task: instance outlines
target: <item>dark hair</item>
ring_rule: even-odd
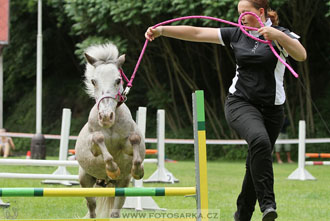
[[[239,0],[242,1],[246,1],[250,2],[253,6],[253,7],[257,9],[264,8],[265,12],[265,16],[266,18],[270,18],[272,22],[274,25],[278,25],[279,23],[279,18],[277,12],[273,10],[269,7],[269,3],[268,0]]]

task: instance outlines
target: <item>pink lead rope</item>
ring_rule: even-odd
[[[221,19],[213,17],[205,16],[189,16],[181,17],[165,21],[157,24],[152,27],[153,28],[171,23],[182,20],[193,19],[205,19],[212,20],[228,24],[234,26],[239,27],[244,34],[253,39],[262,43],[268,44],[274,54],[280,61],[282,63],[287,67],[294,76],[294,77],[298,78],[298,74],[294,71],[292,67],[283,60],[278,54],[272,45],[272,41],[268,40],[263,40],[255,37],[248,33],[244,28],[247,28],[251,30],[258,30],[258,28],[252,27],[248,27],[241,24],[242,17],[248,14],[255,16],[262,27],[264,27],[264,25],[259,16],[252,12],[246,12],[241,14],[238,20],[238,23],[236,23]],[[130,80],[128,81],[127,86],[123,94],[126,95],[128,94],[131,87],[132,87],[132,83],[135,77],[135,75],[141,62],[143,56],[145,52],[146,48],[148,44],[148,40],[146,40],[143,47],[136,65]],[[126,79],[128,78],[125,75]]]

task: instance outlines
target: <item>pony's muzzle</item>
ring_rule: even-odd
[[[114,124],[115,120],[115,115],[113,111],[105,113],[99,112],[99,120],[100,126],[105,127],[110,127]]]

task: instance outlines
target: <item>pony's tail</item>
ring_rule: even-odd
[[[115,197],[96,197],[96,207],[95,211],[96,215],[96,218],[110,218],[111,213],[114,205],[114,201]],[[89,213],[89,211],[84,218],[90,218]]]
[[[111,213],[114,206],[114,201],[115,197],[96,197],[96,212],[97,218],[110,218]]]

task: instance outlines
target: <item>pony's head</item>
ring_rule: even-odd
[[[119,52],[116,46],[110,43],[106,44],[100,45],[95,45],[87,48],[84,55],[87,61],[85,75],[85,80],[86,90],[88,94],[96,100],[96,104],[98,111],[98,122],[100,126],[108,128],[114,124],[115,120],[115,113],[118,103],[122,99],[121,95],[123,91],[122,78],[119,70],[124,62],[125,60],[125,55],[118,56]]]

